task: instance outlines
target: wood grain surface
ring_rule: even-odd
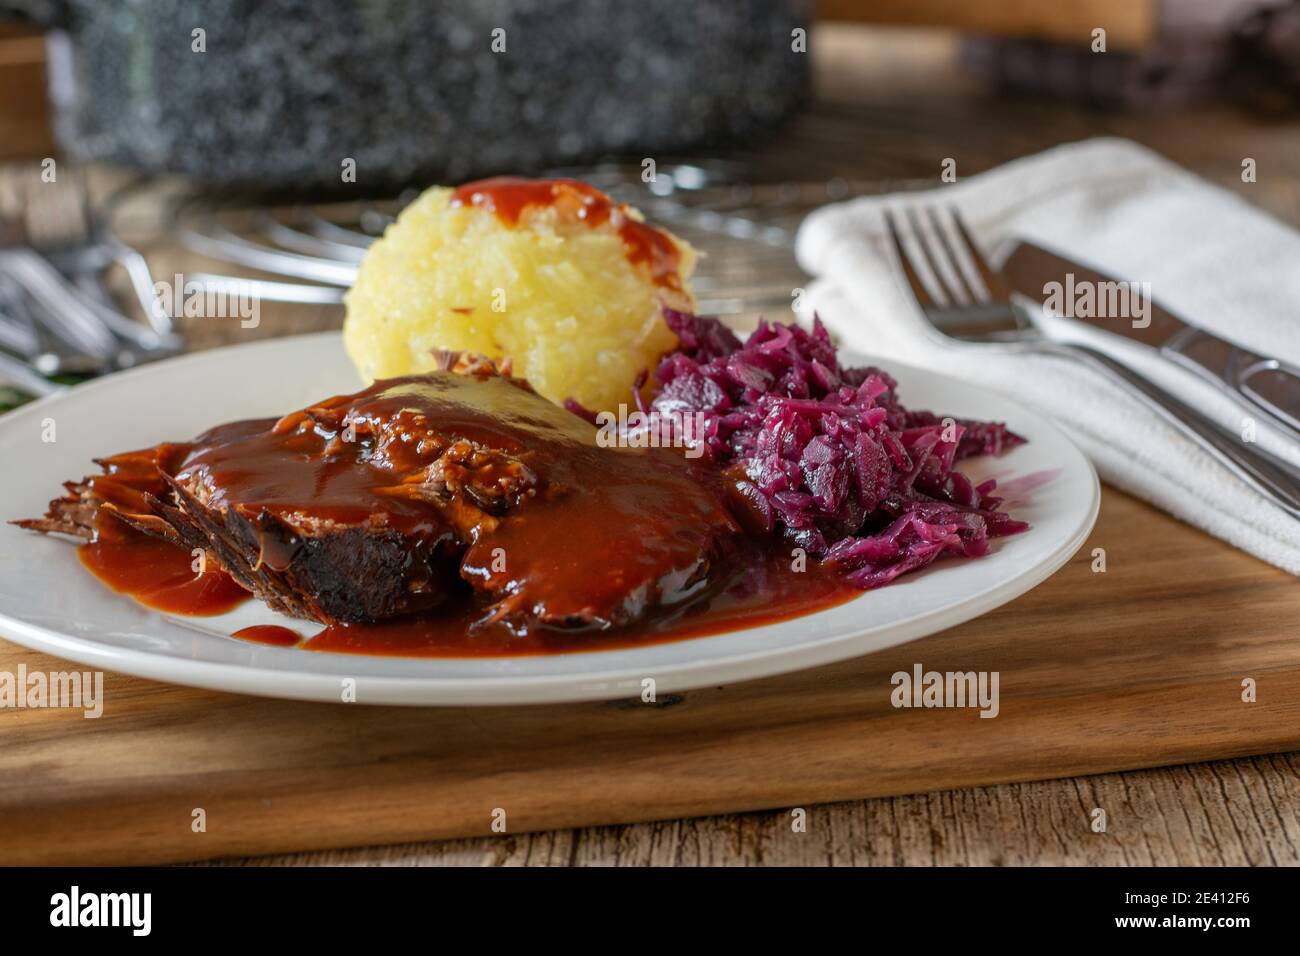
[[[139,863],[485,834],[504,812],[505,833],[814,805],[832,801],[1066,776],[1300,748],[1300,643],[1293,638],[1300,600],[1292,578],[1122,495],[1108,491],[1099,524],[1085,548],[1048,582],[1001,609],[935,636],[840,664],[768,679],[668,696],[651,705],[634,701],[509,708],[378,708],[264,700],[108,676],[103,717],[88,721],[77,711],[41,709],[0,711],[0,863]],[[1001,712],[987,720],[971,709],[896,709],[890,702],[892,675],[920,663],[926,670],[999,672]],[[60,669],[55,658],[0,644],[0,671]],[[1094,808],[1080,789],[1079,825],[1089,826]],[[1094,571],[1094,548],[1106,549],[1106,572]],[[191,827],[195,809],[202,809],[207,829],[197,834]],[[1243,702],[1242,681],[1256,684],[1257,701]]]
[[[1108,489],[1096,533],[1081,555],[1042,587],[986,618],[883,655],[783,678],[692,693],[665,707],[602,705],[522,709],[498,724],[488,711],[408,711],[293,704],[192,691],[109,674],[107,713],[97,722],[59,711],[0,712],[0,861],[225,859],[244,864],[292,863],[509,865],[654,864],[1300,864],[1300,765],[1298,721],[1297,606],[1293,579]],[[1054,144],[1105,133],[1132,137],[1293,223],[1300,218],[1300,130],[1294,121],[1263,123],[1216,105],[1179,114],[1117,115],[993,96],[954,69],[950,37],[835,27],[814,32],[816,96],[780,137],[746,160],[756,179],[925,178],[953,156],[961,176]],[[895,711],[887,705],[888,673],[917,661],[929,667],[994,668],[1003,673],[1003,715],[983,722],[969,712]],[[266,318],[257,336],[330,326],[338,315],[297,310]],[[52,658],[0,644],[0,668],[56,666]],[[507,833],[428,842],[455,833],[486,833],[488,803],[508,809]],[[196,347],[222,344],[225,330],[200,323],[190,330]],[[1107,548],[1108,571],[1094,575],[1085,559],[1093,545]],[[565,780],[543,792],[528,790],[540,768]],[[1244,156],[1258,160],[1259,181],[1243,185],[1238,174]],[[1259,703],[1240,702],[1242,676],[1259,681]],[[209,810],[208,833],[189,831],[195,806]],[[793,723],[782,712],[789,692],[805,704]],[[1178,766],[1180,762],[1272,751],[1276,754]],[[794,807],[807,809],[806,832],[791,829]],[[1106,832],[1092,830],[1095,809],[1107,811]],[[1159,764],[1166,769],[1096,773]],[[294,853],[311,846],[358,848]]]
[[[1213,866],[1296,865],[1300,860],[1300,801],[1295,797],[1300,755],[1281,754],[1188,766],[828,804],[808,808],[806,830],[795,831],[789,810],[469,839],[221,861],[223,865],[472,866],[1025,866],[1048,865],[1089,866]],[[1092,811],[1099,806],[1108,810],[1107,831],[1092,830]]]

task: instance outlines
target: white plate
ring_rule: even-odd
[[[866,654],[962,623],[1015,598],[1048,577],[1081,546],[1096,517],[1100,492],[1093,467],[1063,434],[1041,417],[998,396],[924,371],[889,363],[904,403],[948,414],[1005,421],[1031,441],[999,459],[975,459],[962,467],[974,477],[1020,475],[1059,469],[1059,475],[1013,511],[1033,525],[1026,533],[994,542],[994,553],[978,559],[945,561],[839,606],[793,620],[726,634],[630,649],[499,659],[424,659],[325,653],[250,644],[227,636],[240,627],[281,619],[256,601],[220,617],[179,618],[148,610],[100,585],[82,568],[71,543],[0,524],[0,636],[82,664],[181,684],[260,695],[338,702],[345,678],[354,680],[357,702],[422,705],[515,704],[640,696],[644,678],[655,678],[658,693],[758,678]],[[0,417],[0,455],[4,478],[0,515],[4,520],[41,515],[64,481],[93,472],[92,457],[186,438],[225,420],[276,415],[361,386],[335,332],[254,343],[169,360],[90,383]],[[867,364],[869,359],[845,353],[847,364]],[[52,423],[55,441],[44,440]]]

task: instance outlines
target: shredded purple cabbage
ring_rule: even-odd
[[[660,387],[644,413],[697,423],[705,456],[728,469],[757,529],[780,533],[809,553],[841,566],[851,581],[865,589],[881,586],[944,555],[977,556],[989,551],[989,538],[1018,533],[1029,526],[999,510],[992,479],[975,486],[953,463],[973,455],[998,454],[1025,441],[1002,424],[951,418],[905,408],[897,401],[895,380],[878,368],[841,368],[825,327],[815,320],[812,330],[764,322],[743,342],[719,321],[665,309],[666,320],[679,339],[679,349],[662,360],[654,375]]]

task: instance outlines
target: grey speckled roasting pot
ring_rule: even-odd
[[[375,187],[435,177],[453,181],[480,174],[586,160],[613,153],[642,156],[743,142],[775,126],[804,95],[809,55],[792,51],[792,30],[809,24],[809,0],[161,0],[0,0],[0,11],[17,9],[58,30],[51,34],[51,88],[60,140],[76,158],[104,160],[152,172],[183,172],[216,181],[268,186],[339,185],[345,158],[355,160],[357,185]],[[505,53],[491,49],[497,29],[504,30]],[[206,52],[194,52],[196,30],[201,30]]]

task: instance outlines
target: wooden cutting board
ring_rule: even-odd
[[[189,689],[106,674],[104,715],[95,721],[68,710],[0,710],[0,863],[124,864],[160,862],[488,834],[503,810],[507,832],[671,818],[1145,767],[1300,748],[1300,589],[1293,578],[1108,488],[1091,542],[1047,583],[995,612],[949,631],[860,659],[781,677],[693,692],[652,705],[630,702],[467,709],[378,708],[276,701]],[[1000,672],[1000,714],[984,720],[974,710],[893,708],[890,677],[919,663],[927,670]],[[54,658],[0,641],[0,671],[60,669]],[[1242,702],[1242,680],[1256,681],[1257,703]],[[1106,572],[1093,572],[1093,548],[1106,549]],[[202,809],[207,829],[194,832],[195,810]]]

